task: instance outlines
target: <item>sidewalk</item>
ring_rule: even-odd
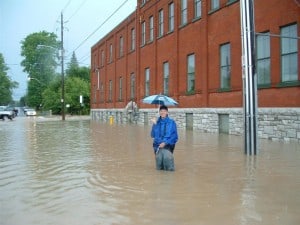
[[[55,121],[62,120],[62,117],[59,115],[53,115],[51,116],[39,116],[35,117],[37,120],[42,121]],[[66,115],[65,118],[66,121],[71,120],[90,120],[90,115]]]

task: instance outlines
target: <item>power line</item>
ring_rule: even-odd
[[[101,24],[99,24],[101,25],[97,27],[96,30],[95,30],[85,39],[71,52],[74,52],[80,47],[93,35],[106,23],[109,19],[119,11],[122,6],[123,8],[123,5],[129,0],[125,0],[110,16]]]
[[[69,0],[65,6],[62,10],[62,14],[64,11],[69,5],[72,0]]]
[[[54,30],[55,30],[56,35],[57,33],[57,29],[58,31],[56,23],[60,20],[61,14],[62,13],[64,12],[71,2],[73,0],[69,0],[61,11],[57,17],[56,21],[55,19],[55,23],[53,29]]]
[[[81,4],[79,6],[75,11],[66,21],[70,21],[71,18],[76,15],[78,11],[82,8],[83,4],[88,0],[83,0]]]
[[[90,55],[90,53],[87,53],[87,54],[80,58],[79,61],[80,62],[84,62]]]

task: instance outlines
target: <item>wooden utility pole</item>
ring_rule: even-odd
[[[61,101],[62,105],[61,106],[61,110],[62,120],[65,120],[65,96],[64,74],[64,53],[63,36],[63,29],[64,31],[63,24],[63,14],[61,11],[61,86],[62,90],[61,97]]]

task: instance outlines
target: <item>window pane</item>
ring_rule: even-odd
[[[231,67],[230,48],[230,44],[225,44],[220,46],[220,61],[221,66],[220,71],[220,78],[221,88],[230,88],[231,71]]]
[[[122,100],[122,91],[123,93],[122,88],[123,88],[122,85],[123,85],[122,81],[122,77],[120,77],[119,80],[119,100]]]
[[[154,28],[153,24],[154,26],[153,21],[153,16],[151,16],[149,20],[150,31],[149,38],[150,41],[153,41],[154,33]]]
[[[194,55],[189,55],[188,58],[188,73],[193,73],[195,70],[195,59]]]
[[[119,42],[120,40],[119,47],[119,55],[120,57],[123,56],[123,47],[124,43],[123,45],[124,41],[122,36],[121,35]]]
[[[265,35],[258,35],[256,39],[256,43],[257,47],[256,49],[257,53],[257,74],[258,84],[262,85],[265,84],[270,84],[270,38],[269,33],[265,33]]]
[[[173,31],[174,29],[174,3],[171,3],[169,6],[169,31]]]
[[[219,8],[219,0],[211,0],[211,10],[214,10]]]
[[[187,0],[181,0],[181,23],[182,25],[187,23]]]
[[[113,47],[111,43],[110,46],[110,55],[109,62],[112,62],[113,52]]]
[[[224,44],[226,45],[222,45],[221,48],[221,66],[225,66],[230,65],[230,45],[228,44]]]
[[[283,82],[288,81],[297,81],[298,79],[298,40],[296,39],[297,35],[297,26],[296,24],[281,28],[281,36],[283,36],[281,39],[281,61],[282,65],[281,66],[282,80]],[[289,37],[295,37],[295,38],[287,38]]]
[[[270,36],[266,36],[270,34],[268,33],[264,33],[267,35],[261,35],[257,36],[257,44],[256,42],[257,48],[257,58],[260,59],[265,58],[269,58],[270,56]]]
[[[298,79],[298,65],[297,54],[290,54],[282,57],[282,81],[297,81]]]
[[[194,14],[195,18],[197,18],[201,17],[201,0],[194,0],[195,16]]]
[[[145,70],[145,96],[149,96],[150,90],[150,70],[151,69],[147,68]]]
[[[104,51],[102,49],[101,56],[101,64],[103,67],[104,63],[104,59],[105,61],[104,55]]]
[[[112,99],[112,80],[109,80],[109,100],[111,103]]]
[[[142,25],[142,35],[141,39],[142,37],[141,43],[142,41],[142,45],[145,45],[145,34],[146,30],[144,29],[146,29],[145,22],[143,22]]]
[[[195,89],[195,55],[193,54],[191,55],[189,55],[187,61],[187,91],[194,91]]]
[[[131,73],[131,77],[130,84],[131,85],[130,90],[130,95],[131,99],[134,99],[135,95],[135,77],[134,73]]]
[[[282,54],[287,54],[292,52],[296,52],[297,50],[297,39],[287,38],[282,38],[281,41],[282,50]],[[281,36],[292,37],[297,37],[297,28],[296,24],[294,25],[288,26],[281,29]]]
[[[163,64],[164,74],[163,88],[165,96],[166,95],[168,95],[169,89],[168,91],[169,83],[169,63],[167,62]]]
[[[162,22],[164,22],[163,17],[163,10],[160,10],[159,13],[159,34],[158,35],[159,37],[162,36],[164,31],[163,28],[164,23]]]
[[[226,66],[228,67],[222,67],[221,70],[221,88],[230,88],[230,66]]]
[[[267,59],[259,60],[258,59],[257,64],[258,84],[262,85],[263,84],[269,84],[271,83],[270,78],[270,60],[268,57]]]
[[[134,50],[135,48],[135,29],[132,29],[131,32],[131,50]]]

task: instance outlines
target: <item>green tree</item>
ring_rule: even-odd
[[[56,34],[47,32],[46,31],[42,31],[37,33],[33,33],[27,36],[21,43],[21,56],[25,57],[21,64],[24,67],[23,71],[28,73],[28,74],[31,79],[28,85],[28,90],[26,99],[28,105],[34,107],[38,109],[42,102],[42,94],[50,83],[55,77],[56,73],[55,71],[58,65],[57,61],[59,57],[58,55],[60,43],[57,39]]]
[[[6,66],[4,58],[1,52],[0,55],[0,105],[7,105],[13,101],[12,95],[13,91],[13,89],[18,87],[18,83],[14,81],[13,82],[9,76],[8,76],[7,72],[9,68]]]
[[[44,91],[42,94],[43,100],[42,104],[43,108],[43,110],[52,110],[52,113],[55,114],[60,114],[61,112],[61,78],[59,77],[55,77],[57,78],[53,80]]]
[[[89,82],[78,77],[68,77],[66,80],[66,87],[65,102],[71,106],[68,108],[68,112],[74,114],[78,114],[82,113],[83,114],[87,114],[89,113],[90,105],[90,97],[89,99],[90,91],[90,86]],[[83,98],[83,103],[81,106],[80,101],[80,94]]]
[[[74,51],[73,53],[70,62],[69,64],[68,62],[68,66],[66,70],[66,75],[69,77],[78,77],[84,80],[89,81],[90,81],[90,69],[87,67],[80,67],[77,60],[75,53]]]
[[[79,66],[75,52],[73,52],[72,55],[70,62],[68,63],[68,67],[66,71],[66,74],[70,76],[71,76],[73,71],[76,71],[79,67]]]
[[[90,107],[90,86],[89,82],[78,77],[66,77],[65,82],[65,104],[71,105],[67,109],[66,113],[77,114],[88,114]],[[61,114],[61,90],[62,92],[61,85],[61,80],[58,76],[47,88],[43,93],[43,101],[42,105],[44,110],[52,110],[52,114]],[[84,102],[81,106],[79,99],[82,94]]]
[[[73,53],[70,63],[68,63],[68,67],[66,70],[66,74],[64,82],[65,88],[65,104],[71,106],[66,109],[66,113],[79,114],[88,114],[90,109],[90,87],[89,68],[85,67],[80,67],[78,64],[75,53]],[[61,114],[61,95],[62,91],[61,86],[61,76],[59,75],[52,81],[43,92],[42,95],[43,101],[42,105],[44,110],[52,110],[52,114]],[[83,97],[83,104],[80,104],[79,98],[81,94]]]

